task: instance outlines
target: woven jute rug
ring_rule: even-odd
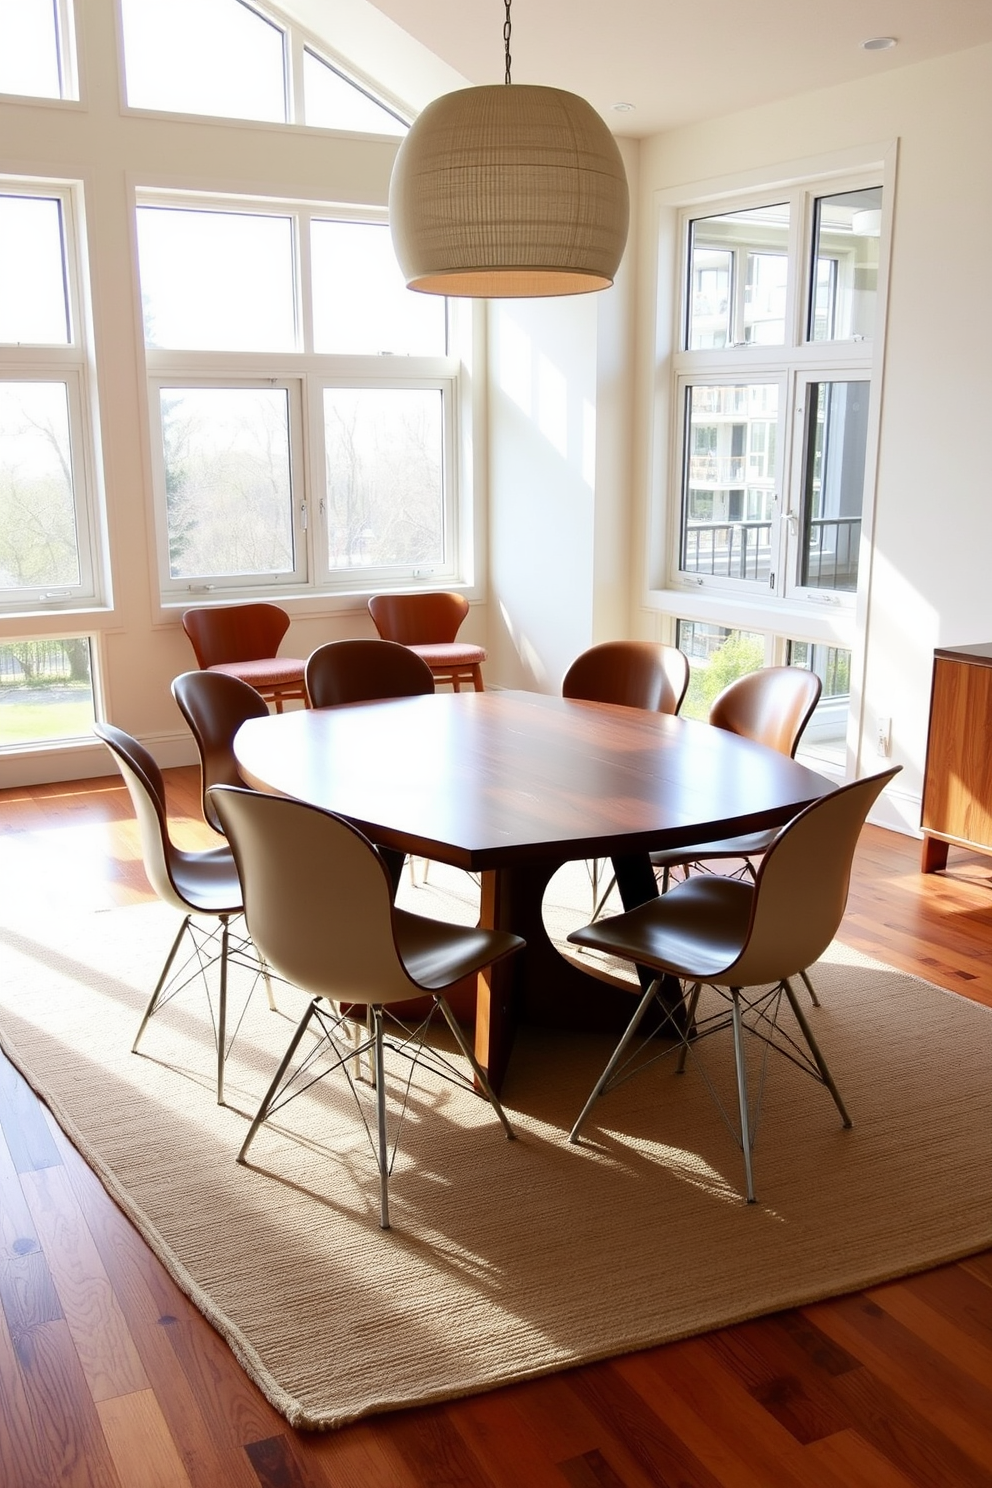
[[[256,1139],[248,1169],[233,1162],[247,1124],[305,1001],[297,989],[277,988],[278,1012],[254,997],[228,1062],[228,1107],[214,1100],[212,1032],[205,1000],[195,989],[151,1022],[139,1056],[128,1053],[140,1013],[177,923],[172,911],[150,904],[51,923],[24,916],[0,928],[0,1036],[7,1051],[184,1289],[223,1335],[274,1405],[297,1427],[332,1427],[373,1412],[479,1391],[879,1282],[992,1245],[992,1012],[835,946],[813,972],[823,1006],[810,1017],[856,1124],[844,1131],[827,1092],[779,1058],[769,1065],[755,1156],[757,1205],[742,1202],[742,1159],[696,1067],[679,1078],[668,1059],[598,1103],[579,1148],[564,1138],[609,1051],[609,1040],[526,1030],[515,1049],[503,1096],[519,1140],[508,1143],[486,1104],[430,1077],[415,1077],[390,1188],[392,1230],[377,1227],[377,1177],[351,1095],[327,1080],[287,1107]],[[404,902],[425,912],[471,920],[477,892],[469,880],[431,867],[427,886],[404,884]],[[566,889],[553,883],[549,919],[558,935],[588,916],[589,885],[578,868]],[[711,1078],[733,1102],[730,1034],[707,1039],[700,1052]]]

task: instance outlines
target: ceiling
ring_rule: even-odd
[[[612,0],[605,6],[589,0],[517,0],[512,10],[512,81],[559,86],[584,96],[599,110],[617,135],[642,136],[822,87],[866,77],[992,41],[992,5],[986,0],[903,0],[705,0],[693,6],[682,0]],[[370,0],[375,7],[473,84],[503,82],[503,0]],[[864,51],[861,42],[879,36],[895,37],[899,45],[886,51]],[[628,113],[613,110],[617,101],[634,105]]]

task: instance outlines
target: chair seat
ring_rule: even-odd
[[[467,643],[441,643],[411,645],[407,648],[419,655],[431,668],[462,666],[468,667],[480,664],[487,659],[487,651],[483,647]]]
[[[298,685],[302,694],[305,660],[287,657],[268,658],[216,664],[207,669],[235,677],[258,689]]]
[[[777,834],[773,829],[732,838],[712,841],[676,849],[651,851],[650,858],[653,867],[662,868],[685,865],[697,861],[744,858],[764,854],[772,844]]]

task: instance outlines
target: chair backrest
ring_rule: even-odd
[[[827,948],[839,927],[846,907],[853,857],[867,814],[880,792],[902,767],[896,766],[884,772],[842,786],[805,808],[780,832],[760,862],[754,882],[750,924],[746,944],[732,967],[717,979],[721,984],[747,986],[776,982],[810,966]]]
[[[464,595],[456,592],[430,592],[411,594],[384,594],[371,597],[368,602],[368,608],[380,638],[405,645],[421,645],[454,642],[458,631],[469,611],[469,604]]]
[[[418,655],[401,644],[385,640],[347,639],[327,643],[316,649],[307,660],[305,671],[305,684],[311,707],[317,708],[382,699],[431,694],[435,691],[434,677],[427,663]]]
[[[139,827],[144,868],[153,889],[163,901],[185,911],[189,906],[177,889],[174,880],[173,865],[178,854],[169,834],[164,783],[161,771],[155,760],[139,741],[113,725],[98,722],[93,725],[95,734],[108,746],[114,756],[129,791]]]
[[[269,716],[268,705],[255,689],[238,678],[222,672],[189,671],[173,679],[172,693],[193,735],[200,757],[202,802],[205,821],[220,834],[223,830],[207,791],[214,784],[243,785],[233,750],[233,738],[241,724],[250,719]]]
[[[685,694],[689,678],[688,661],[684,654],[673,646],[647,641],[612,641],[596,645],[579,655],[566,672],[562,685],[562,695],[567,698],[616,704],[669,714],[677,713]]]
[[[759,669],[728,684],[711,705],[708,719],[711,724],[768,746],[790,757],[794,755],[802,734],[819,700],[822,684],[820,678],[810,670],[792,666],[778,666]]]
[[[422,990],[410,980],[400,960],[393,934],[391,881],[377,850],[362,834],[340,817],[298,801],[226,786],[212,788],[212,799],[234,854],[242,885],[247,924],[254,943],[271,967],[304,989],[342,1001],[360,1003],[400,1001],[422,995]]]
[[[198,666],[204,668],[224,663],[269,659],[274,657],[290,623],[289,615],[279,606],[264,602],[250,604],[213,606],[187,610],[181,622],[192,645]]]

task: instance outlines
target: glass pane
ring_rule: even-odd
[[[279,351],[296,349],[296,313],[292,218],[288,217],[144,206],[137,210],[139,262],[146,345],[153,347],[200,350]]]
[[[0,195],[0,342],[11,344],[69,344],[70,332],[61,201],[57,198]]]
[[[822,684],[821,697],[813,714],[803,733],[796,757],[814,768],[818,762],[843,767],[846,761],[846,737],[850,695],[850,672],[851,654],[849,650],[805,641],[790,640],[787,645],[787,664],[811,670],[820,676]]]
[[[282,122],[287,120],[284,32],[238,0],[122,0],[127,101],[131,107]]]
[[[778,383],[690,386],[686,391],[686,423],[680,568],[691,573],[768,582],[771,566],[772,513],[777,481],[777,429],[779,393]]]
[[[690,223],[690,268],[687,320],[687,347],[692,350],[715,349],[736,345],[780,345],[784,344],[788,278],[789,207],[787,203],[697,219]]]
[[[873,332],[877,288],[882,199],[882,187],[876,187],[817,199],[814,223],[814,268],[809,323],[809,339],[814,341],[870,338]]]
[[[688,689],[680,711],[680,716],[704,721],[708,719],[710,708],[717,695],[731,682],[762,667],[765,662],[765,640],[762,634],[731,629],[701,622],[677,620],[677,647],[689,658],[690,676]]]
[[[803,508],[803,545],[800,582],[804,586],[846,591],[856,590],[863,499],[869,396],[868,381],[814,383],[807,388],[807,424]]]
[[[90,736],[94,719],[90,642],[88,638],[52,639],[0,643],[0,748]]]
[[[327,558],[330,569],[430,565],[443,563],[445,548],[442,472],[442,395],[439,389],[373,389],[325,388],[324,409],[327,475]]]
[[[318,352],[354,354],[445,355],[446,344],[445,299],[408,291],[396,260],[387,224],[314,220],[311,225],[313,302],[315,348]]]
[[[0,93],[56,98],[62,97],[59,39],[54,0],[0,0]]]
[[[364,92],[309,49],[304,49],[304,77],[305,123],[312,126],[396,136],[403,136],[409,126],[376,100]]]
[[[295,567],[290,454],[289,400],[286,388],[162,388],[160,394],[164,454],[170,571],[173,578],[291,573]]]
[[[70,449],[67,386],[63,383],[19,382],[0,384],[0,591],[77,586],[80,580]]]

